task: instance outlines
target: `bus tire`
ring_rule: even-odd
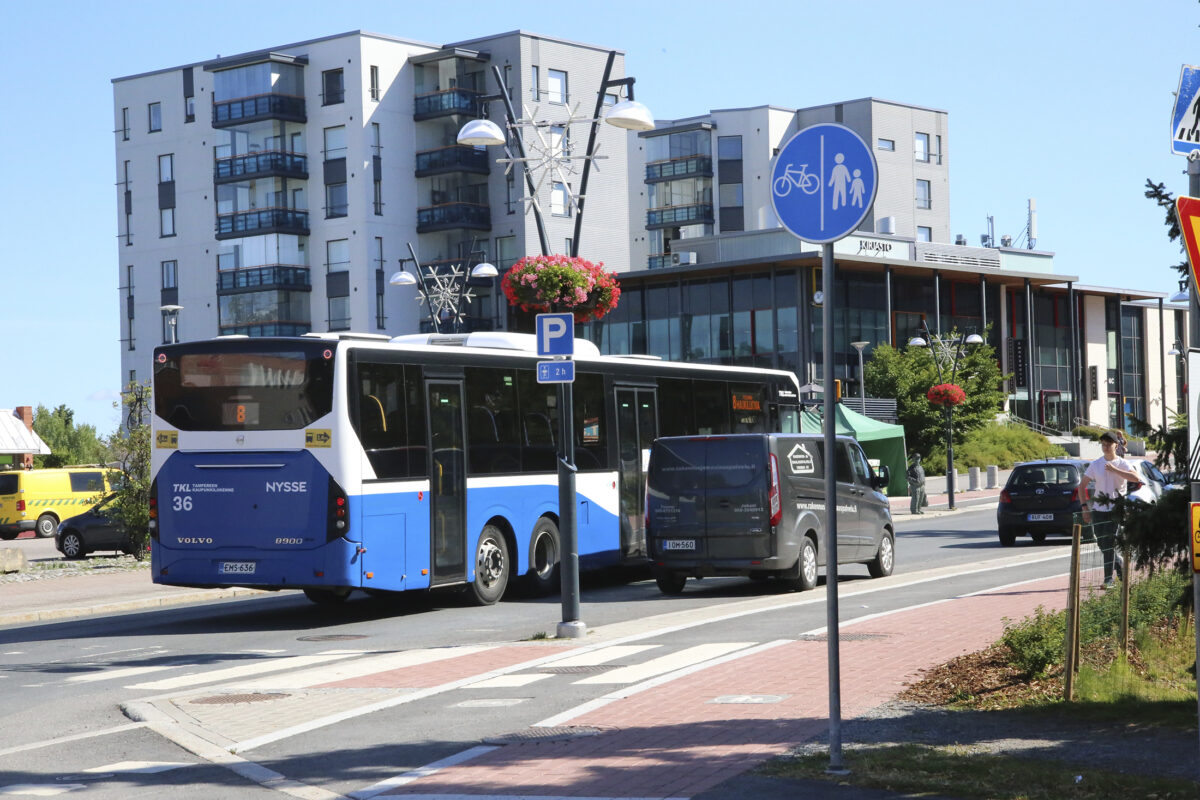
[[[310,601],[319,605],[339,605],[345,602],[352,591],[348,588],[343,587],[341,588],[329,589],[307,588],[303,590],[305,595]]]
[[[490,605],[496,603],[503,595],[509,579],[510,563],[507,546],[503,535],[498,527],[488,524],[482,531],[479,537],[475,561],[475,577],[472,583],[472,589],[476,602],[480,605]]]
[[[891,535],[886,532],[881,537],[880,543],[875,558],[867,563],[869,574],[874,578],[880,578],[890,576],[894,568],[894,542]]]
[[[802,540],[800,551],[796,565],[793,569],[790,581],[794,590],[803,591],[814,589],[817,585],[818,575],[818,567],[816,547],[812,537],[806,536]]]
[[[561,588],[560,571],[561,552],[559,531],[554,521],[548,517],[543,517],[538,520],[531,535],[529,554],[530,561],[528,579],[533,593],[537,596],[548,596]]]
[[[40,515],[37,520],[35,529],[37,537],[42,538],[49,538],[54,536],[59,521],[50,513]]]
[[[687,575],[683,573],[674,571],[663,570],[655,572],[655,580],[658,587],[663,594],[671,596],[681,595],[683,593],[687,579]]]

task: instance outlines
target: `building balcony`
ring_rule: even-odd
[[[311,331],[311,322],[267,322],[264,323],[219,325],[219,335],[243,335],[253,337],[274,337],[283,336],[290,337],[301,336]]]
[[[490,161],[486,149],[453,145],[416,153],[416,178],[425,177],[452,172],[465,172],[486,175],[490,173]]]
[[[473,117],[480,116],[479,92],[457,88],[415,96],[414,120],[418,121],[452,115],[469,115]]]
[[[686,177],[713,177],[713,159],[708,156],[693,156],[649,163],[646,166],[645,183],[651,183]]]
[[[296,265],[273,264],[259,267],[219,271],[217,278],[217,294],[222,295],[269,289],[288,289],[302,291],[311,291],[310,268]]]
[[[699,203],[695,204],[651,209],[647,212],[647,228],[661,228],[693,224],[715,224],[713,203]]]
[[[648,257],[648,269],[656,269],[669,267],[673,266],[672,261],[672,257],[670,253],[664,254],[653,254]]]
[[[452,202],[418,209],[417,232],[422,233],[459,228],[478,230],[491,230],[490,209],[489,205],[463,202]]]
[[[212,111],[212,127],[223,128],[260,120],[279,120],[299,122],[306,122],[305,98],[278,94],[264,94],[255,96],[214,103]]]
[[[263,177],[283,177],[304,179],[308,177],[306,155],[279,151],[266,151],[244,155],[218,159],[214,165],[214,184],[221,184],[245,179]]]
[[[308,236],[309,232],[307,211],[284,208],[267,208],[217,216],[216,236],[218,240],[273,233],[281,233]]]

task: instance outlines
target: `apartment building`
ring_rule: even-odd
[[[499,70],[518,115],[563,123],[552,134],[561,148],[586,140],[587,131],[567,121],[591,116],[609,49],[517,31],[443,45],[357,31],[114,79],[122,366],[122,381],[148,377],[152,348],[162,342],[231,334],[262,336],[345,330],[396,334],[416,331],[430,323],[413,287],[389,286],[388,279],[414,252],[424,275],[487,260],[503,269],[541,247],[519,170],[496,165],[502,150],[457,146],[460,126],[488,112],[494,120],[505,118],[495,71]],[[590,258],[622,271],[629,269],[625,131],[601,125],[600,146],[608,161],[590,176],[588,214],[580,235]],[[575,225],[571,186],[549,179],[536,189],[552,251],[568,252]],[[464,305],[463,329],[504,328],[508,309],[494,279],[471,281],[474,300]],[[611,77],[623,77],[623,55],[616,53]]]

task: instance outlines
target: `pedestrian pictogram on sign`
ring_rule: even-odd
[[[1181,70],[1180,80],[1172,115],[1172,153],[1186,155],[1200,148],[1200,67],[1184,65]]]
[[[773,205],[781,223],[795,236],[809,242],[821,244],[833,242],[844,237],[856,229],[870,211],[877,189],[877,169],[872,151],[855,131],[840,125],[822,122],[799,131],[782,148],[773,165],[771,180]]]

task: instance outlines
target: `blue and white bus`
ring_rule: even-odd
[[[559,411],[555,385],[537,383],[534,337],[524,333],[397,336],[314,334],[293,338],[228,337],[160,346],[153,357],[152,572],[156,583],[196,587],[238,586],[303,590],[315,602],[340,602],[353,590],[405,591],[468,583],[480,604],[496,603],[514,576],[525,576],[535,591],[555,591],[559,557],[557,453]],[[601,356],[593,344],[578,339],[573,397],[574,456],[577,467],[577,522],[581,568],[647,563],[644,529],[644,472],[651,442],[660,435],[777,431],[799,432],[799,385],[791,372],[670,362],[652,358]]]

